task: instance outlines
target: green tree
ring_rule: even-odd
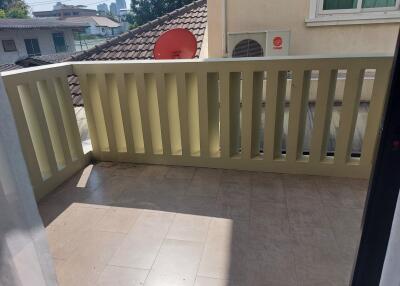
[[[134,26],[138,26],[142,25],[159,17],[174,10],[179,8],[194,1],[195,0],[131,0],[131,14],[129,14],[127,18],[128,22]]]
[[[4,10],[2,9],[0,9],[0,19],[3,18],[7,17],[6,16],[6,14]]]
[[[27,18],[28,16],[28,10],[29,6],[23,1],[25,0],[0,0],[0,10],[4,12],[2,14],[0,11],[0,17],[1,19],[3,15],[4,17],[5,18]]]

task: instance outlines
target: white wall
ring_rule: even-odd
[[[224,5],[226,1],[227,21],[227,32],[241,32],[275,30],[291,30],[291,42],[289,54],[293,55],[312,54],[344,54],[367,53],[393,53],[399,28],[399,23],[383,23],[379,24],[370,22],[362,24],[346,24],[339,22],[331,26],[308,27],[306,21],[310,14],[310,5],[316,1],[310,0],[215,0],[208,0],[209,57],[219,57],[224,56],[224,27],[225,23],[224,10]],[[394,20],[400,21],[400,17]]]
[[[22,153],[10,105],[3,86],[2,80],[0,78],[0,286],[57,286],[57,281],[44,227],[38,212],[26,166]]]
[[[24,30],[21,29],[17,30],[0,30],[0,64],[9,63],[13,63],[18,60],[27,57],[27,53],[24,41],[24,39],[38,38],[40,48],[42,55],[51,54],[57,53],[56,52],[52,36],[52,33],[59,32],[63,32],[64,34],[66,44],[69,52],[75,51],[75,46],[74,42],[73,33],[71,29],[57,29],[52,30],[44,29],[41,30],[37,29],[26,29]],[[17,48],[17,52],[5,52],[2,45],[1,40],[10,40],[10,38],[14,40]]]

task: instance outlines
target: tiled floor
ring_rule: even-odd
[[[284,175],[183,167],[150,166],[138,165],[101,163],[94,166],[86,188],[76,188],[80,173],[39,203],[39,209],[45,223],[60,285],[100,285],[193,286],[343,286],[348,285],[360,232],[359,228],[367,187],[367,181],[320,177]]]

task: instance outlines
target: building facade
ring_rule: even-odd
[[[57,26],[57,23],[53,21],[40,21],[42,26],[39,26],[37,21],[30,20],[26,19],[22,20],[18,19],[5,19],[0,21],[0,64],[12,63],[29,56],[35,56],[59,53],[71,52],[75,52],[74,32],[83,29],[82,25],[63,23]],[[28,26],[29,22],[32,26]]]
[[[68,17],[89,16],[93,16],[97,15],[97,11],[92,9],[87,9],[86,6],[80,5],[76,6],[72,5],[66,5],[59,2],[54,6],[52,11],[41,11],[33,12],[34,16],[39,18],[48,17],[53,17],[64,18]]]
[[[302,0],[294,1],[286,0],[276,1],[254,0],[247,1],[233,0],[208,0],[208,34],[209,56],[214,57],[230,56],[229,52],[235,48],[229,45],[235,35],[251,32],[280,31],[287,32],[289,40],[288,55],[309,55],[369,53],[393,53],[400,20],[399,0],[378,1],[362,0],[347,0],[343,1],[331,0]],[[254,34],[248,38],[256,38]]]

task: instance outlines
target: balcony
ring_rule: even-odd
[[[268,59],[181,61],[87,62],[59,64],[3,73],[2,77],[14,116],[25,162],[46,230],[60,285],[213,285],[346,285],[350,278],[359,238],[362,213],[385,101],[392,60],[389,56],[338,57],[292,57]],[[77,122],[70,98],[67,77],[73,73],[78,76],[83,96],[92,149],[89,153],[83,151]]]

